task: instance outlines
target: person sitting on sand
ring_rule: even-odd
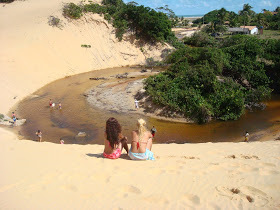
[[[39,129],[36,133],[36,134],[38,137],[38,141],[41,142],[42,140],[42,133]]]
[[[151,152],[152,144],[152,139],[153,137],[151,133],[146,128],[146,124],[145,120],[141,119],[139,119],[137,123],[137,130],[133,131],[132,132],[132,138],[131,147],[128,154],[131,159],[134,160],[155,160],[154,155],[153,157],[153,152]]]
[[[121,127],[117,120],[114,118],[112,117],[108,119],[106,123],[106,127],[104,143],[105,147],[104,149],[103,156],[106,158],[112,159],[116,159],[120,157],[121,155],[122,148],[125,148],[126,152],[128,153],[127,137],[123,136],[121,132]]]
[[[53,103],[51,98],[49,101],[49,105],[51,109]]]

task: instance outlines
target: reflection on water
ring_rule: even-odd
[[[218,121],[202,125],[192,124],[177,123],[154,119],[136,114],[121,114],[110,112],[106,112],[89,106],[83,93],[94,85],[98,85],[103,82],[100,80],[88,80],[92,77],[106,77],[118,81],[111,76],[119,73],[140,71],[140,68],[127,68],[116,68],[90,72],[58,80],[45,86],[21,102],[18,106],[17,111],[20,117],[27,119],[27,123],[21,128],[21,134],[28,139],[36,139],[35,133],[39,128],[43,134],[43,140],[58,143],[62,138],[66,143],[89,144],[103,144],[104,128],[106,120],[110,117],[114,117],[118,119],[123,128],[123,133],[130,138],[131,132],[136,126],[136,120],[140,117],[144,118],[147,122],[148,128],[155,126],[157,131],[155,138],[155,143],[184,143],[189,142],[193,143],[204,142],[214,142],[237,141],[242,140],[246,130],[251,134],[269,128],[276,123],[274,122],[280,119],[280,97],[275,95],[269,103],[266,110],[262,111],[259,110],[253,113],[247,113],[237,121],[230,121],[226,122]],[[62,110],[59,110],[57,105],[54,109],[50,109],[48,104],[50,98],[57,104],[62,102]],[[86,132],[87,136],[83,137],[76,136],[80,132]]]

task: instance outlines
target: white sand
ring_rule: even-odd
[[[41,143],[27,140],[20,140],[11,132],[0,128],[0,209],[143,209],[280,209],[280,141],[273,141],[248,143],[223,143],[154,145],[153,149],[157,160],[153,162],[135,162],[127,159],[111,160],[100,158],[104,146],[92,145],[59,145],[45,142]],[[68,22],[61,14],[62,0],[26,0],[0,6],[0,67],[1,72],[0,83],[1,102],[0,113],[12,114],[9,111],[15,103],[44,85],[59,78],[91,70],[109,67],[143,63],[146,58],[154,54],[159,56],[163,48],[155,47],[149,52],[147,46],[143,47],[145,54],[141,52],[140,47],[136,47],[128,41],[119,43],[115,38],[112,27],[97,15],[88,15],[80,20]],[[48,26],[47,22],[50,15],[59,17],[63,22],[64,26],[62,30]],[[93,47],[87,49],[81,48],[81,44],[89,44]],[[71,2],[66,0],[62,2]],[[229,191],[234,188],[233,192]]]

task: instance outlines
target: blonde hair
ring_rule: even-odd
[[[137,125],[138,129],[139,139],[139,143],[141,143],[142,138],[147,130],[146,127],[146,121],[142,119],[138,119]]]

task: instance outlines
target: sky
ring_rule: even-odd
[[[280,6],[280,0],[245,0],[247,1],[241,0],[134,0],[136,2],[140,5],[143,5],[154,9],[163,6],[168,5],[168,7],[174,11],[176,15],[203,15],[211,11],[217,9],[221,9],[223,6],[227,10],[237,12],[243,8],[243,5],[247,3],[253,7],[252,10],[258,13],[262,12],[262,9],[266,9],[271,11],[275,10],[277,6]],[[123,0],[126,3],[133,1],[133,0]]]

